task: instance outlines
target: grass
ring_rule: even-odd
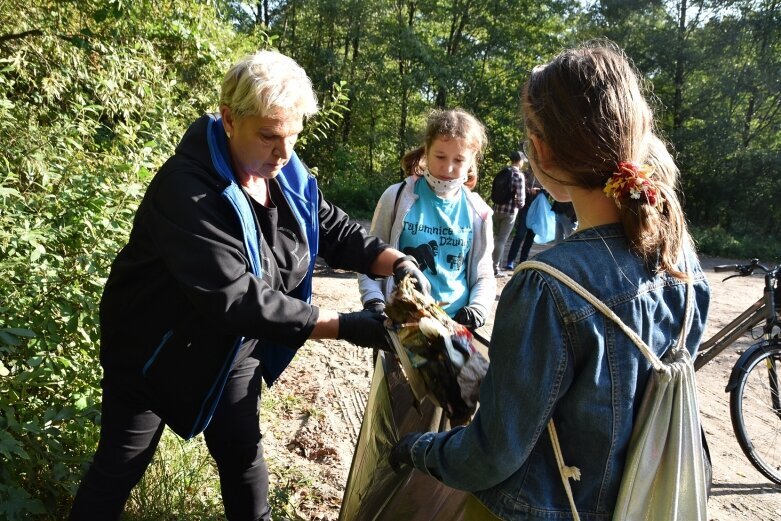
[[[185,442],[166,428],[153,460],[142,479],[132,492],[121,520],[126,521],[219,521],[225,520],[220,489],[219,478],[215,463],[209,453],[202,435]],[[270,477],[269,503],[272,509],[272,518],[276,521],[306,521],[296,512],[304,496],[309,503],[316,502],[318,493],[312,480],[303,469],[287,464],[273,454],[267,452],[266,456]],[[300,414],[315,415],[323,413],[302,397],[287,393],[280,393],[264,388],[262,392],[261,415],[265,423],[272,422],[276,419]]]
[[[190,441],[184,441],[166,429],[154,458],[141,481],[134,489],[128,502],[123,520],[128,521],[148,521],[223,520],[224,516],[216,467],[201,435]]]

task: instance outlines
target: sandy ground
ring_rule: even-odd
[[[276,511],[275,519],[313,520],[336,520],[369,388],[372,369],[370,352],[343,342],[326,340],[308,342],[278,383],[264,394],[263,428],[266,453],[272,472],[272,487],[288,506],[285,512]],[[744,456],[733,434],[729,413],[729,396],[724,391],[730,371],[740,352],[753,342],[749,335],[697,373],[702,417],[712,453],[714,472],[713,492],[709,502],[709,519],[716,521],[752,520],[761,521],[781,519],[781,486],[774,485],[755,470]],[[702,261],[712,287],[712,302],[707,337],[712,334],[761,296],[762,278],[738,278],[722,283],[723,274],[712,273],[712,266],[736,261],[703,257]],[[355,275],[320,267],[316,273],[314,302],[323,307],[344,311],[361,309]],[[491,321],[483,330],[490,334]],[[499,292],[508,279],[501,279]]]

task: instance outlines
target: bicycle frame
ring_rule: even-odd
[[[763,342],[770,340],[774,328],[779,326],[779,321],[776,309],[774,284],[778,271],[778,267],[772,269],[764,268],[755,258],[749,266],[735,266],[734,268],[743,275],[750,275],[756,267],[764,270],[765,286],[762,297],[747,309],[739,316],[700,345],[698,353],[693,365],[696,372],[745,334],[764,321],[763,332]],[[727,266],[721,267],[713,268],[719,271],[724,271]],[[735,367],[739,367],[741,363],[737,363]]]
[[[697,355],[694,361],[694,370],[698,370],[709,362],[746,333],[751,330],[767,318],[767,312],[766,297],[763,296],[747,309],[739,316],[700,345]]]

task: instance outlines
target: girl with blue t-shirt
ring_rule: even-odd
[[[402,167],[408,176],[405,181],[390,186],[382,195],[375,210],[370,233],[383,239],[417,261],[421,271],[431,283],[431,295],[451,317],[472,330],[483,325],[495,299],[496,287],[491,261],[492,239],[491,209],[479,195],[471,191],[476,181],[476,165],[487,141],[484,126],[469,113],[459,109],[433,111],[429,116],[422,145],[406,154],[402,160]],[[381,312],[393,288],[393,278],[375,280],[361,275],[359,281],[362,301],[365,308]]]

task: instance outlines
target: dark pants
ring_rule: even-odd
[[[515,223],[515,231],[508,254],[506,266],[514,265],[516,257],[520,249],[521,254],[518,262],[522,262],[528,259],[529,253],[533,244],[534,232],[526,227],[526,219],[531,201],[527,201],[527,204],[520,210]]]
[[[142,390],[136,377],[123,373],[107,373],[103,380],[103,396],[100,439],[93,461],[78,490],[70,516],[70,521],[93,520],[114,520],[119,518],[132,488],[137,484],[152,459],[164,427],[160,418],[149,409],[149,399]],[[204,433],[206,444],[218,467],[225,513],[228,520],[267,520],[271,517],[268,502],[268,471],[263,455],[259,422],[259,400],[261,372],[257,358],[248,357],[231,371],[225,389],[211,421]]]

